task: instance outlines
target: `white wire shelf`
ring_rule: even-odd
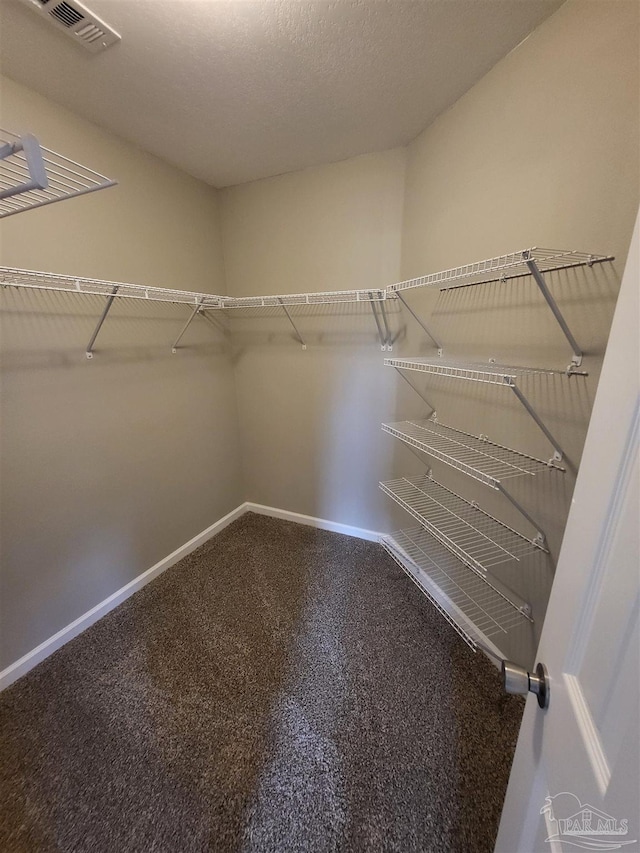
[[[385,358],[384,364],[400,370],[413,370],[443,377],[460,379],[509,387],[555,449],[553,461],[559,462],[564,454],[561,446],[546,426],[518,386],[517,380],[524,377],[537,376],[554,377],[552,376],[589,375],[584,372],[576,371],[574,362],[563,371],[530,367],[517,367],[501,365],[493,363],[460,363],[437,358]]]
[[[433,420],[407,421],[382,425],[382,430],[399,439],[408,445],[435,458],[494,489],[500,489],[500,484],[508,479],[524,476],[534,476],[550,470],[558,470],[564,472],[563,468],[493,442],[482,436],[473,435]]]
[[[95,279],[8,267],[0,267],[0,284],[19,287],[107,296],[112,296],[115,288],[117,298],[133,298],[198,305],[202,308],[221,310],[233,308],[278,307],[294,305],[309,305],[360,302],[370,303],[385,301],[387,297],[383,290],[367,291],[343,291],[273,296],[237,298],[211,294]]]
[[[351,290],[275,295],[240,297],[224,297],[224,303],[221,307],[225,309],[243,309],[291,306],[305,306],[364,302],[368,304],[372,302],[381,302],[389,298],[384,288],[373,290]]]
[[[511,528],[427,475],[413,478],[403,478],[380,483],[380,488],[466,565],[483,575],[489,570],[497,566],[514,561],[518,562],[540,550],[546,550],[540,543],[528,538]]]
[[[97,172],[38,144],[37,140],[31,136],[21,137],[0,128],[0,197],[0,218],[4,218],[21,212],[114,186],[116,182]]]
[[[528,630],[532,620],[526,613],[526,606],[519,606],[470,570],[428,533],[422,527],[398,532],[381,538],[382,546],[421,590],[440,613],[474,651],[480,646],[499,658],[505,657],[499,645],[506,635],[515,631]]]
[[[454,378],[500,385],[514,385],[519,378],[537,375],[545,376],[566,375],[567,371],[563,371],[531,367],[519,367],[503,365],[492,363],[464,363],[437,358],[398,358],[394,357],[383,360],[385,365],[404,370],[414,370],[449,378]]]
[[[128,283],[78,277],[7,267],[0,267],[0,285],[51,291],[66,292],[110,297],[144,299],[166,302],[215,307],[225,299],[216,295],[140,285]]]
[[[547,249],[534,247],[422,276],[399,282],[388,286],[387,290],[392,293],[418,287],[437,287],[441,290],[464,286],[500,281],[533,274],[527,263],[533,261],[541,273],[582,266],[590,266],[596,263],[613,260],[613,256],[587,253],[570,250]]]

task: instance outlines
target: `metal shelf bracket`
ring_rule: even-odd
[[[415,393],[417,393],[429,408],[431,411],[430,417],[436,420],[436,410],[433,406],[425,396],[407,377],[399,367],[394,367],[397,373],[409,386]]]
[[[289,311],[283,301],[282,298],[278,297],[278,301],[283,309],[294,331],[297,338],[301,345],[303,350],[307,349],[306,343],[296,325]]]
[[[16,135],[0,127],[0,219],[59,201],[75,197],[113,186],[116,182],[99,173],[42,146],[33,134]]]
[[[443,350],[442,346],[434,336],[427,326],[410,306],[398,290],[396,295],[410,314],[432,341],[438,350],[438,355],[442,357]]]
[[[111,293],[108,297],[104,309],[86,348],[86,355],[87,359],[93,359],[93,348],[98,335],[116,297],[119,288],[116,284],[112,289]]]
[[[498,489],[528,522],[533,526],[536,531],[536,535],[532,542],[543,551],[547,551],[547,543],[546,536],[537,523],[532,517],[512,495],[506,490],[502,484],[499,484]]]
[[[386,319],[386,315],[382,314],[386,329],[386,335],[383,326],[376,310],[376,304],[373,296],[370,292],[369,296],[372,312],[375,320],[382,352],[387,350],[387,337],[389,333],[389,327]]]
[[[189,327],[194,318],[201,310],[203,302],[203,299],[199,299],[196,303],[188,319],[172,345],[172,353],[174,354],[177,352],[178,344]]]
[[[382,318],[386,336],[386,347],[387,351],[393,351],[393,342],[391,332],[389,325],[384,301],[378,302],[379,308]]]
[[[531,259],[527,250],[523,254],[526,265],[535,281],[571,347],[573,352],[571,363],[567,371],[571,373],[571,368],[574,366],[578,367],[582,364],[583,352],[570,330],[555,300],[552,295],[540,270],[535,260]],[[593,262],[589,262],[590,267]]]
[[[29,180],[14,185],[0,190],[0,200],[35,190],[43,190],[48,188],[49,183],[39,143],[33,135],[27,134],[12,142],[7,142],[0,146],[0,160],[4,160],[20,152],[24,153]]]
[[[505,379],[505,384],[507,384],[547,438],[554,449],[554,453],[551,462],[558,462],[562,460],[564,455],[563,450],[554,437],[540,418],[535,410],[511,377]]]

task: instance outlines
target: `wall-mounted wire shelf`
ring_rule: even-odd
[[[275,308],[282,309],[293,330],[295,337],[301,345],[303,350],[308,349],[305,340],[289,309],[295,307],[360,303],[368,305],[372,310],[382,351],[392,350],[391,333],[385,308],[386,301],[390,298],[384,289],[352,290],[240,297],[225,297],[223,303],[218,308],[224,310]]]
[[[440,291],[452,288],[482,284],[525,276],[532,276],[572,349],[571,365],[578,366],[582,363],[583,353],[572,333],[551,292],[544,277],[545,273],[576,267],[587,266],[613,260],[613,256],[590,254],[576,251],[536,248],[535,247],[407,280],[390,285],[387,290],[398,295],[405,306],[418,321],[433,340],[436,341],[430,331],[420,320],[401,295],[402,291],[419,287],[437,287]]]
[[[223,310],[230,308],[280,307],[294,329],[296,337],[306,350],[306,344],[288,308],[293,305],[341,304],[357,302],[369,305],[374,315],[382,350],[392,350],[391,334],[384,306],[388,298],[384,290],[355,290],[274,296],[237,298],[212,294],[65,275],[8,267],[0,267],[0,285],[49,291],[104,296],[107,300],[103,313],[86,350],[87,357],[92,357],[93,344],[115,299],[127,298],[192,305],[192,313],[172,347],[173,352],[177,351],[178,343],[197,314],[206,315],[206,310]]]
[[[501,365],[493,363],[462,363],[440,359],[420,358],[386,358],[384,364],[400,370],[412,370],[438,376],[509,387],[552,445],[554,449],[553,461],[558,462],[563,458],[563,450],[518,386],[517,381],[522,378],[534,376],[550,377],[568,375],[588,375],[583,372],[579,373],[569,367],[566,371],[562,371],[530,367],[517,367]]]
[[[353,290],[290,294],[240,297],[224,297],[224,303],[221,307],[225,309],[242,309],[291,306],[307,306],[326,304],[338,304],[360,302],[369,304],[373,301],[378,302],[383,301],[389,298],[384,288],[373,290]]]
[[[6,267],[0,267],[0,285],[39,290],[107,297],[104,308],[86,348],[86,358],[92,358],[95,342],[115,299],[140,299],[168,303],[192,305],[192,312],[180,335],[173,345],[172,350],[176,353],[178,342],[196,315],[201,312],[204,306],[217,307],[224,298],[216,295],[126,283],[78,277]]]
[[[449,378],[453,378],[499,385],[512,385],[520,378],[528,376],[541,375],[545,376],[566,375],[566,371],[529,367],[520,367],[510,366],[493,363],[464,363],[438,358],[394,358],[385,358],[383,364],[404,370],[414,370]]]
[[[114,295],[118,298],[128,298],[194,305],[214,307],[218,307],[224,298],[217,295],[105,280],[94,279],[7,267],[0,267],[0,285],[7,286],[102,296]]]
[[[405,510],[446,547],[468,566],[483,575],[489,570],[505,563],[518,562],[545,548],[538,541],[530,539],[505,524],[427,475],[410,478],[403,478],[380,483],[381,489]]]
[[[541,272],[550,272],[574,267],[587,266],[613,260],[613,256],[587,253],[569,250],[546,249],[534,247],[422,276],[389,285],[387,291],[395,292],[418,287],[437,287],[441,290],[464,286],[500,281],[532,274],[528,262],[534,262]]]
[[[491,638],[526,623],[528,610],[516,613],[499,589],[483,586],[488,569],[522,560],[539,549],[547,553],[544,535],[527,511],[505,489],[504,483],[510,479],[537,475],[550,469],[565,471],[557,463],[563,458],[563,450],[519,387],[534,378],[539,384],[556,376],[588,375],[579,369],[584,355],[563,316],[545,279],[547,273],[610,261],[614,256],[564,250],[532,248],[398,282],[387,287],[387,294],[394,294],[436,346],[439,358],[385,358],[385,365],[394,367],[432,409],[431,419],[383,424],[383,430],[404,442],[412,450],[422,452],[502,493],[537,530],[536,538],[529,539],[434,480],[430,474],[419,478],[403,478],[380,484],[383,491],[420,523],[420,528],[382,538],[383,546],[432,601],[434,605],[471,647],[481,646],[498,657],[504,657]],[[513,279],[527,276],[535,282],[572,350],[572,361],[564,371],[486,363],[465,363],[442,359],[442,344],[405,298],[405,291],[425,287],[445,290]],[[421,389],[404,372],[415,371],[435,376],[508,387],[555,449],[551,460],[547,462],[438,422],[433,407]],[[504,625],[493,615],[504,612],[516,622]],[[482,595],[493,597],[486,606]]]
[[[21,212],[114,186],[116,182],[97,172],[57,153],[39,145],[37,139],[31,135],[20,136],[0,128],[0,218],[4,218]]]
[[[492,488],[500,490],[501,483],[514,477],[533,476],[551,470],[565,471],[559,466],[536,458],[488,440],[486,437],[473,435],[431,419],[419,421],[406,421],[382,425],[382,430],[399,439],[408,445],[433,457]]]
[[[524,608],[518,607],[459,561],[456,557],[422,528],[416,528],[381,537],[381,544],[385,549],[470,647],[475,651],[479,646],[494,656],[501,659],[505,657],[499,645],[506,635],[515,631],[528,630],[532,620]]]

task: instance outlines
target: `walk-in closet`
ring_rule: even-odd
[[[541,853],[638,844],[638,597],[640,74],[640,13],[636,0],[155,0],[5,0],[0,11],[0,850],[10,853],[392,853]]]

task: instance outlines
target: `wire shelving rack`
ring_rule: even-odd
[[[588,253],[570,250],[549,249],[533,247],[488,259],[409,279],[389,285],[387,289],[392,293],[418,287],[436,287],[441,290],[459,287],[507,280],[513,278],[531,275],[532,271],[529,264],[534,263],[540,272],[546,273],[574,267],[587,266],[612,260],[614,256]]]
[[[307,306],[329,304],[338,304],[359,302],[369,304],[373,301],[380,302],[390,298],[385,289],[373,289],[371,290],[352,290],[257,296],[239,297],[224,297],[223,309],[243,309],[290,306]]]
[[[421,524],[419,528],[382,538],[383,546],[417,584],[446,619],[472,648],[480,646],[491,654],[504,657],[491,640],[497,634],[518,628],[515,622],[507,624],[494,616],[504,613],[521,624],[531,617],[527,606],[519,608],[514,618],[514,603],[492,584],[488,572],[501,565],[518,563],[538,550],[547,553],[545,536],[529,513],[505,488],[505,481],[530,477],[552,470],[561,471],[562,449],[520,387],[535,379],[537,385],[560,376],[587,375],[580,367],[584,355],[557,304],[545,278],[548,273],[612,261],[614,256],[564,250],[531,248],[391,284],[388,289],[429,336],[438,351],[437,358],[385,358],[385,365],[392,366],[430,406],[421,389],[405,375],[406,371],[509,388],[551,444],[555,453],[547,462],[488,440],[485,436],[472,434],[438,422],[434,409],[429,419],[383,424],[382,429],[412,448],[502,493],[538,531],[534,539],[527,538],[427,475],[381,483],[382,490]],[[442,358],[442,343],[405,298],[405,292],[424,287],[445,290],[517,279],[525,277],[536,284],[572,350],[572,360],[564,371],[543,368],[454,361]]]
[[[564,371],[531,367],[518,367],[501,365],[494,363],[464,363],[445,360],[438,358],[394,358],[385,358],[384,364],[400,370],[412,370],[446,378],[451,378],[502,386],[510,389],[532,418],[554,448],[553,461],[560,462],[563,456],[562,448],[537,413],[518,385],[518,381],[524,378],[535,376],[552,378],[556,376],[579,375],[586,376],[586,372],[579,372],[570,368]]]
[[[448,622],[474,651],[479,647],[499,658],[505,657],[498,644],[510,632],[528,629],[532,621],[525,607],[518,607],[500,592],[470,570],[423,528],[416,528],[381,537],[381,544]]]
[[[238,298],[214,294],[74,276],[9,267],[0,267],[0,285],[8,287],[29,288],[38,290],[102,296],[106,298],[105,308],[86,350],[87,357],[93,357],[93,345],[114,301],[118,299],[138,299],[190,305],[192,312],[172,346],[172,351],[176,352],[179,343],[191,323],[197,315],[210,319],[206,312],[210,310],[221,311],[244,308],[281,308],[294,330],[296,337],[306,350],[306,345],[301,333],[289,310],[290,306],[359,303],[368,305],[372,310],[382,349],[392,350],[391,334],[384,305],[389,298],[384,289],[336,291],[276,296],[248,297]]]
[[[387,290],[399,297],[404,305],[436,343],[436,339],[407,303],[402,295],[403,291],[420,287],[437,287],[440,291],[455,288],[483,284],[526,276],[533,278],[572,349],[571,365],[580,367],[583,357],[583,352],[571,331],[545,279],[545,274],[565,269],[586,266],[613,260],[612,256],[593,254],[570,250],[548,249],[534,247],[485,260],[410,279],[390,285]]]
[[[29,134],[22,137],[0,128],[0,218],[5,218],[21,212],[114,186],[118,183],[89,168],[40,145],[35,137]]]
[[[419,421],[406,421],[381,425],[383,430],[406,444],[435,458],[494,489],[499,490],[502,482],[509,479],[525,476],[533,476],[552,470],[565,471],[560,466],[536,458],[496,443],[483,436],[477,436],[430,419]]]
[[[495,363],[465,363],[437,358],[400,358],[394,357],[384,359],[384,364],[398,369],[419,371],[447,378],[453,378],[499,385],[513,385],[519,379],[524,377],[541,375],[548,376],[566,375],[566,371],[533,367],[519,367],[503,365]]]
[[[380,483],[381,489],[463,562],[484,577],[487,571],[507,563],[519,562],[540,550],[547,551],[540,542],[525,536],[497,519],[472,502],[452,491],[427,474],[418,477],[397,479]]]
[[[31,288],[40,290],[104,296],[114,295],[118,298],[140,299],[174,303],[215,307],[221,307],[224,297],[212,294],[166,288],[59,274],[8,267],[0,267],[0,284],[4,286],[12,286],[20,288]]]

